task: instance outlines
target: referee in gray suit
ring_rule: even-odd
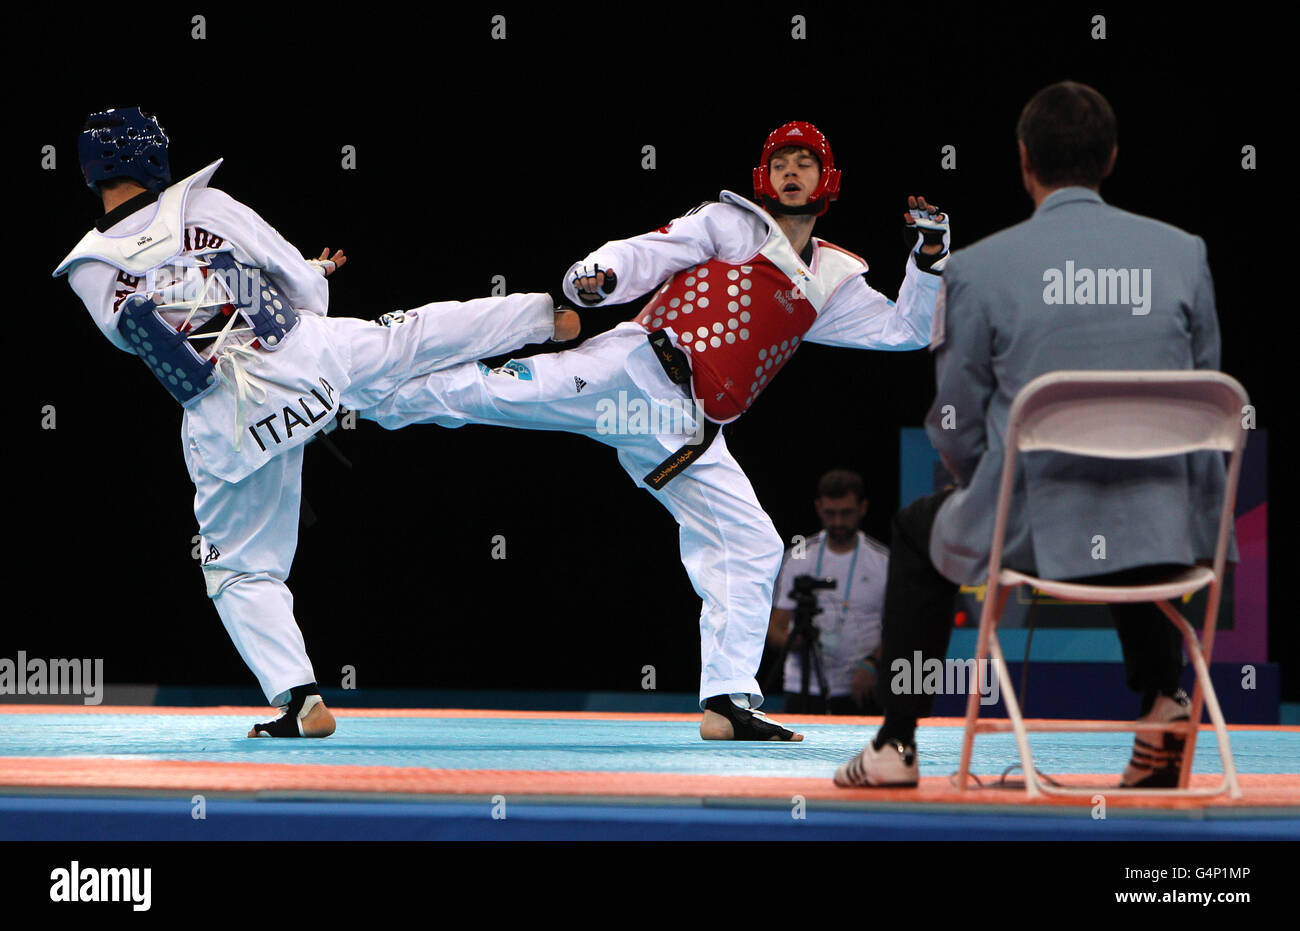
[[[986,581],[1009,407],[1022,386],[1041,374],[1058,370],[1218,369],[1221,345],[1204,240],[1166,224],[1111,207],[1098,193],[1118,154],[1115,117],[1105,97],[1086,85],[1063,81],[1039,91],[1022,110],[1017,129],[1023,183],[1036,208],[1030,218],[951,256],[933,329],[938,391],[926,421],[927,432],[957,485],[914,501],[895,515],[883,622],[883,662],[876,692],[886,717],[873,742],[836,772],[835,782],[843,786],[910,786],[919,780],[914,737],[917,719],[929,714],[933,696],[892,693],[893,662],[946,657],[958,585]],[[1022,458],[1009,512],[1002,564],[1051,578],[1136,585],[1212,556],[1224,482],[1223,458],[1212,452],[1130,462],[1040,453]],[[1141,695],[1141,720],[1186,720],[1190,703],[1180,689],[1181,636],[1153,604],[1112,605],[1130,688]],[[1165,787],[1177,784],[1183,738],[1170,734],[1138,739],[1121,784],[1134,787]]]

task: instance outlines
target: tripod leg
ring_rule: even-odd
[[[785,678],[784,673],[790,650],[790,640],[788,637],[781,649],[779,657],[773,666],[768,672],[766,680],[763,684],[765,695],[771,695],[779,691],[785,692]]]
[[[824,714],[831,715],[831,698],[829,686],[824,670],[823,649],[819,639],[813,643],[813,650],[812,659],[824,705]]]

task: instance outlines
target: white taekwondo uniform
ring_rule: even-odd
[[[338,410],[368,408],[414,376],[544,340],[553,336],[554,304],[547,294],[522,294],[463,302],[434,303],[372,321],[327,317],[328,289],[322,270],[306,259],[255,212],[207,183],[220,161],[173,185],[103,231],[92,230],[59,266],[105,336],[117,347],[140,356],[169,391],[186,393],[181,433],[185,464],[196,489],[194,508],[201,536],[200,559],[209,596],[235,645],[273,705],[284,704],[292,687],[316,681],[285,581],[296,550],[304,443],[331,422]],[[225,319],[230,326],[208,330],[210,345],[192,353],[183,347],[199,327]],[[259,338],[244,309],[255,306],[267,328]],[[150,294],[158,299],[125,327],[132,308]],[[242,266],[242,276],[217,275],[218,264]],[[145,469],[137,491],[146,505],[150,492]],[[251,280],[260,294],[236,294]]]
[[[653,232],[602,246],[565,274],[565,295],[576,301],[572,269],[594,263],[617,272],[617,286],[604,302],[616,305],[655,289],[641,314],[571,350],[514,361],[497,369],[469,364],[410,381],[363,415],[390,429],[421,422],[453,427],[474,423],[584,434],[617,449],[621,465],[639,486],[648,488],[679,522],[681,560],[701,601],[701,700],[720,694],[746,695],[755,709],[763,702],[756,675],[767,631],[774,583],[784,554],[783,542],[720,434],[697,460],[657,490],[650,489],[648,472],[700,433],[703,419],[727,423],[748,408],[803,341],[861,349],[909,350],[927,347],[940,277],[920,270],[910,256],[897,304],[866,284],[864,260],[814,237],[809,262],[801,260],[772,216],[748,200],[725,190],[719,203],[705,205]],[[647,337],[661,330],[691,361],[692,391],[672,381]]]

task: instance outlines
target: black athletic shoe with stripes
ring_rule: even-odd
[[[1120,783],[1122,788],[1175,788],[1178,784],[1186,738],[1176,733],[1139,732],[1136,736],[1131,758]],[[1181,688],[1173,695],[1159,695],[1149,711],[1138,722],[1177,722],[1190,720],[1191,701]]]

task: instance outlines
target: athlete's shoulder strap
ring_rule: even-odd
[[[728,190],[723,190],[720,194],[719,201],[743,209],[759,218],[768,230],[770,235],[773,230],[779,230],[772,216],[751,200]]]
[[[865,259],[850,251],[820,238],[813,237],[819,249],[828,250],[822,254],[822,261],[830,260],[841,263],[850,262],[861,267],[857,270],[861,273],[868,271],[869,267]]]
[[[139,276],[173,258],[183,250],[184,210],[186,199],[192,191],[205,186],[223,160],[219,159],[203,169],[168,187],[154,204],[154,214],[142,230],[122,236],[109,236],[92,229],[60,263],[53,273],[55,278],[65,273],[77,262],[85,260],[102,261],[130,274]]]

